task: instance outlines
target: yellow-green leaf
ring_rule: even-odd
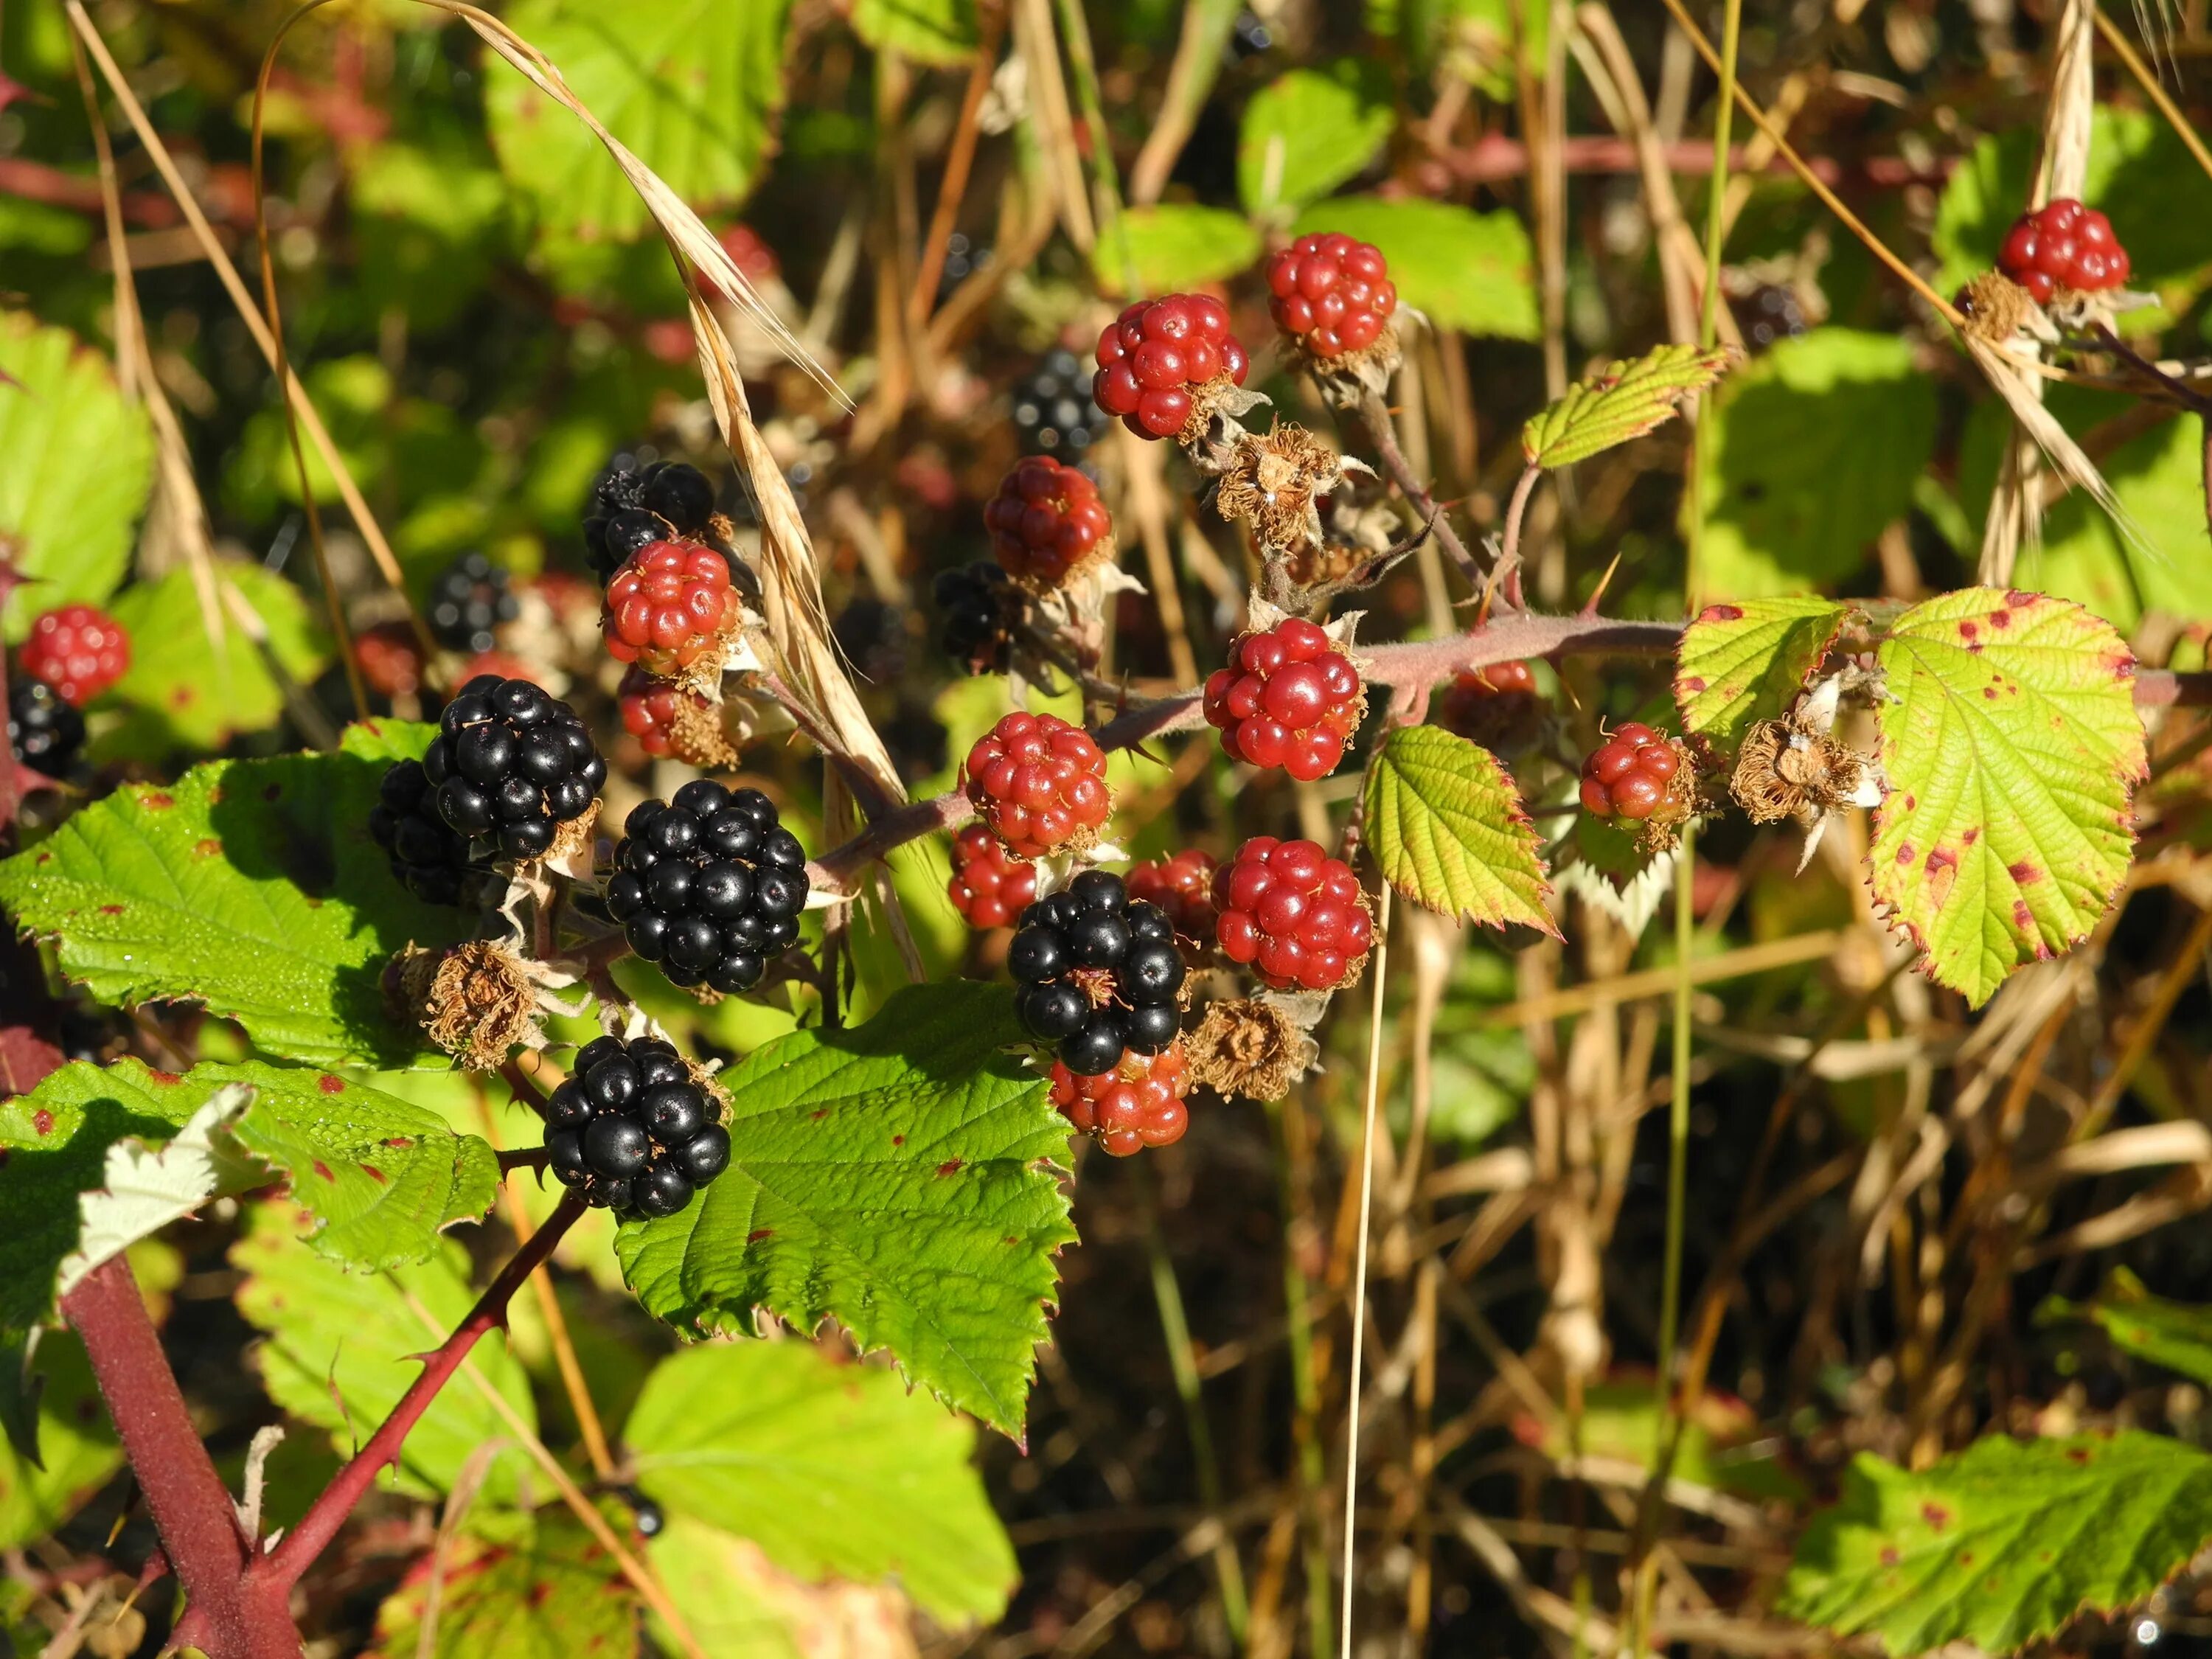
[[[1736,354],[1726,346],[1704,349],[1684,344],[1668,344],[1635,360],[1616,362],[1578,384],[1525,424],[1521,440],[1524,458],[1532,465],[1554,469],[1583,459],[1652,431],[1673,416],[1685,398],[1713,384],[1730,364]]]
[[[1686,733],[1703,738],[1724,753],[1734,750],[1746,726],[1758,720],[1777,718],[1814,677],[1852,607],[1814,597],[1761,598],[1710,605],[1686,628],[1678,648],[1674,693]]]
[[[1444,915],[1498,927],[1517,922],[1556,935],[1557,927],[1544,903],[1551,890],[1534,834],[1514,783],[1493,754],[1467,739],[1434,726],[1403,726],[1391,732],[1370,767],[1366,792],[1365,841],[1385,878],[1406,898]]]

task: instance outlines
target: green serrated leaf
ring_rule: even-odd
[[[1413,198],[1390,199],[1357,196],[1330,198],[1305,210],[1291,228],[1294,235],[1339,231],[1374,245],[1384,254],[1401,299],[1441,325],[1473,335],[1534,340],[1542,332],[1537,308],[1532,246],[1525,228],[1511,212],[1502,210],[1480,214],[1453,204]]]
[[[589,1529],[566,1510],[548,1508],[532,1514],[476,1510],[441,1561],[434,1552],[417,1561],[398,1589],[378,1607],[374,1655],[387,1659],[481,1659],[489,1653],[507,1659],[571,1659],[596,1653],[613,1659],[638,1651],[639,1599],[625,1576]]]
[[[854,0],[850,18],[854,31],[871,46],[920,63],[946,65],[963,64],[973,58],[980,45],[975,0]]]
[[[2134,841],[2130,792],[2146,775],[2144,731],[2132,702],[2133,656],[2110,626],[2074,603],[2021,592],[1978,588],[1936,597],[1899,616],[1879,651],[1888,696],[1876,708],[1888,792],[1869,855],[1874,894],[1925,954],[1927,971],[1980,1006],[2017,965],[2053,956],[2086,937],[2125,876]]]
[[[1917,365],[1911,343],[1896,336],[1822,327],[1781,343],[1722,383],[1701,416],[1697,473],[1705,520],[1698,551],[1700,591],[1706,597],[1729,598],[1799,592],[1844,579],[1860,566],[1881,532],[1911,507],[1914,484],[1932,454],[1936,423],[1936,383]]]
[[[1814,679],[1853,607],[1814,597],[1774,597],[1710,605],[1686,626],[1678,647],[1674,693],[1686,733],[1703,738],[1724,755],[1734,752],[1746,727],[1759,720],[1778,718]]]
[[[0,544],[32,581],[9,596],[0,611],[0,634],[11,642],[21,640],[36,616],[63,603],[106,601],[125,575],[135,528],[150,493],[154,452],[152,428],[143,409],[124,398],[108,362],[63,328],[45,326],[26,313],[0,313]]]
[[[78,1339],[70,1331],[44,1333],[38,1347],[36,1363],[44,1381],[37,1413],[39,1462],[33,1462],[8,1444],[0,1443],[0,1549],[15,1549],[49,1535],[87,1502],[123,1463],[123,1454]]]
[[[1436,726],[1420,726],[1394,729],[1376,755],[1366,782],[1365,842],[1386,879],[1406,898],[1446,916],[1499,927],[1516,922],[1558,936],[1557,926],[1544,902],[1551,891],[1533,829],[1514,783],[1493,754],[1471,741]]]
[[[366,828],[380,776],[392,759],[421,753],[432,728],[386,720],[349,727],[343,752],[211,763],[194,769],[172,786],[128,787],[77,813],[47,841],[0,864],[0,902],[25,932],[57,939],[61,971],[111,1003],[157,998],[194,1000],[241,1024],[263,1051],[324,1064],[360,1061],[392,1068],[425,1059],[419,1035],[400,1026],[386,1011],[379,981],[387,958],[405,944],[445,945],[465,936],[469,921],[460,910],[422,904],[398,884]]]
[[[2212,1455],[2175,1439],[2130,1431],[2107,1438],[2087,1437],[2021,1443],[1994,1434],[1917,1474],[1863,1453],[1850,1468],[1837,1506],[1816,1518],[1801,1540],[1778,1607],[1787,1615],[1844,1635],[1876,1633],[1894,1656],[1917,1655],[1958,1640],[2000,1655],[2062,1630],[2080,1611],[2120,1609],[2144,1598],[2182,1566],[2212,1532]]]
[[[1130,209],[1121,217],[1118,236],[1103,236],[1093,249],[1094,270],[1103,287],[1119,293],[1147,294],[1177,291],[1221,280],[1250,266],[1261,249],[1259,232],[1246,218],[1226,210],[1193,204],[1171,204]]]
[[[1363,58],[1339,60],[1324,67],[1293,69],[1254,95],[1244,108],[1237,149],[1239,195],[1247,210],[1257,216],[1286,205],[1295,210],[1322,197],[1365,168],[1388,139],[1395,118],[1389,76],[1380,63]]]
[[[246,1275],[235,1293],[238,1310],[268,1339],[253,1350],[253,1362],[271,1399],[291,1415],[328,1433],[337,1455],[349,1457],[373,1433],[420,1373],[419,1359],[458,1324],[475,1304],[465,1253],[454,1240],[441,1240],[428,1260],[384,1273],[350,1272],[317,1250],[307,1237],[305,1214],[287,1204],[253,1206],[245,1235],[231,1248],[230,1262]],[[477,1447],[495,1440],[507,1443],[491,1466],[483,1492],[495,1502],[511,1502],[531,1466],[501,1417],[471,1382],[459,1377],[440,1393],[404,1443],[398,1465],[379,1478],[392,1490],[425,1498],[448,1491]],[[526,1372],[507,1350],[505,1333],[494,1331],[471,1350],[471,1364],[533,1428],[537,1419]]]
[[[589,0],[523,0],[506,12],[506,22],[556,64],[570,90],[611,132],[696,210],[740,202],[759,181],[783,94],[782,60],[790,0],[631,0],[614,9]],[[599,139],[576,118],[505,66],[496,65],[486,93],[490,133],[503,171],[536,199],[543,223],[591,239],[631,240],[648,230],[653,222],[643,203]]]
[[[904,989],[859,1028],[803,1030],[769,1044],[721,1075],[732,1097],[731,1167],[678,1216],[623,1223],[616,1243],[626,1278],[647,1310],[699,1334],[748,1329],[757,1307],[809,1332],[834,1317],[866,1352],[888,1347],[908,1376],[1012,1435],[1020,1434],[1036,1346],[1048,1336],[1043,1311],[1054,1295],[1057,1251],[1073,1238],[1066,1194],[1052,1167],[1066,1160],[1066,1125],[1048,1104],[1044,1077],[1005,1050],[1022,1036],[1004,988],[959,981]]]
[[[271,659],[295,684],[311,684],[328,661],[327,643],[300,589],[257,564],[219,559],[210,568],[218,588],[212,620],[203,606],[192,569],[181,566],[154,582],[135,584],[111,608],[133,641],[131,665],[109,695],[128,712],[121,726],[101,735],[94,751],[99,757],[157,758],[173,751],[218,750],[239,733],[265,730],[276,723],[284,710],[284,693],[268,666]],[[258,620],[266,644],[253,640],[230,606],[240,604]],[[220,646],[210,635],[210,626],[220,629]]]
[[[1649,433],[1674,416],[1684,398],[1715,383],[1736,356],[1727,347],[1702,349],[1690,345],[1671,344],[1659,347],[1642,358],[1613,363],[1572,387],[1563,397],[1526,422],[1521,441],[1528,465],[1551,469],[1577,462]]]
[[[2212,1308],[2168,1300],[2151,1294],[2136,1275],[2125,1268],[2117,1268],[2095,1300],[2083,1306],[2053,1296],[2037,1310],[2036,1322],[2040,1326],[2069,1319],[2084,1319],[2100,1326],[2115,1347],[2203,1383],[2212,1384]]]
[[[759,1546],[778,1567],[802,1579],[895,1580],[940,1624],[998,1617],[1018,1575],[1012,1552],[970,1461],[975,1433],[966,1423],[905,1389],[890,1370],[837,1363],[809,1345],[755,1342],[696,1347],[663,1360],[654,1370],[623,1433],[641,1486],[667,1510],[734,1528]]]

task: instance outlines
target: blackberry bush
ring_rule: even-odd
[[[1277,990],[1332,991],[1356,978],[1373,943],[1372,923],[1357,878],[1349,866],[1310,841],[1258,836],[1248,841],[1215,875],[1216,938],[1224,954],[1233,963],[1249,967],[1265,984]]]
[[[1156,1055],[1126,1053],[1115,1066],[1098,1075],[1075,1074],[1064,1062],[1055,1061],[1051,1071],[1050,1098],[1078,1132],[1092,1137],[1109,1154],[1125,1158],[1149,1147],[1164,1146],[1181,1139],[1188,1124],[1184,1097],[1190,1085],[1189,1067],[1180,1040]]]
[[[477,845],[509,859],[540,858],[553,848],[562,828],[585,818],[606,777],[606,768],[574,710],[528,680],[484,675],[469,680],[440,717],[441,735],[433,740],[422,760],[426,776],[436,788],[436,809],[447,825]]]
[[[555,1089],[545,1107],[547,1161],[557,1179],[590,1205],[649,1218],[677,1214],[728,1165],[732,1146],[717,1099],[694,1076],[672,1043],[647,1036],[626,1042],[609,1035],[594,1040],[579,1051],[571,1076]]]
[[[1056,1044],[1059,1060],[1075,1075],[1092,1078],[1113,1071],[1126,1052],[1157,1055],[1174,1043],[1180,1029],[1182,994],[1187,972],[1168,917],[1152,904],[1130,901],[1121,878],[1092,869],[1079,874],[1066,890],[1028,906],[1008,949],[1007,965],[1019,988],[1016,1007],[1024,1027],[1039,1040]]]
[[[39,615],[18,653],[19,667],[27,677],[45,682],[65,702],[79,710],[123,676],[131,662],[131,641],[119,622],[89,604],[70,604]]]
[[[963,769],[966,793],[979,815],[1013,854],[1025,858],[1042,858],[1061,848],[1090,844],[1112,810],[1112,796],[1105,780],[1105,757],[1088,732],[1052,715],[1017,711],[1004,717],[972,747]]]
[[[1014,387],[1011,416],[1018,438],[1026,453],[1073,461],[1087,451],[1104,430],[1108,417],[1092,396],[1091,378],[1073,352],[1057,348]]]
[[[432,588],[425,619],[434,638],[448,649],[472,655],[494,649],[499,629],[516,620],[520,605],[511,590],[509,574],[480,552],[471,552],[457,560],[441,574]]]
[[[750,989],[761,981],[769,962],[795,944],[809,890],[805,855],[798,840],[782,827],[775,805],[757,788],[732,789],[702,778],[684,785],[667,803],[650,799],[630,811],[605,890],[607,910],[622,925],[631,950],[657,965],[672,983],[732,994]]]

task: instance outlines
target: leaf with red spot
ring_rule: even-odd
[[[2129,1431],[2112,1436],[2021,1442],[1993,1433],[1922,1471],[1910,1471],[1863,1453],[1849,1469],[1836,1507],[1816,1517],[1800,1540],[1777,1607],[1785,1615],[1844,1636],[1875,1634],[1893,1656],[1911,1656],[1961,1641],[1990,1654],[2006,1654],[2063,1630],[2081,1611],[2116,1611],[2143,1600],[2183,1567],[2212,1534],[2212,1455],[2183,1441]]]
[[[2131,791],[2146,776],[2145,734],[2132,699],[2133,656],[2111,626],[2073,602],[2021,592],[1978,588],[1942,596],[1907,610],[1892,627],[1879,652],[1888,696],[1876,708],[1887,788],[1869,856],[1873,894],[1923,954],[1924,970],[1978,1007],[2018,965],[2054,956],[2087,937],[2125,877],[2134,842]]]
[[[1702,740],[1723,755],[1733,755],[1746,728],[1757,720],[1778,718],[1812,682],[1854,607],[1814,597],[1747,598],[1708,606],[1686,627],[1678,648],[1674,693],[1686,734]]]
[[[1614,362],[1571,388],[1561,398],[1526,422],[1522,436],[1522,451],[1528,465],[1552,469],[1584,459],[1648,434],[1667,422],[1687,398],[1711,386],[1741,355],[1729,346],[1701,349],[1686,344],[1667,344],[1634,360]]]
[[[379,1606],[373,1657],[380,1659],[631,1659],[638,1651],[639,1597],[605,1547],[567,1508],[555,1505],[530,1513],[477,1508],[442,1552],[428,1551],[415,1562],[398,1589]]]
[[[802,1030],[765,1046],[721,1075],[732,1100],[731,1166],[677,1216],[623,1223],[616,1240],[625,1277],[649,1311],[697,1335],[750,1330],[758,1309],[810,1332],[834,1319],[865,1352],[887,1347],[909,1378],[1013,1436],[1021,1432],[1036,1346],[1048,1337],[1045,1313],[1055,1296],[1057,1250],[1073,1239],[1066,1194],[1054,1166],[1066,1163],[1068,1127],[1047,1101],[1044,1073],[1010,1049],[1023,1040],[1006,988],[957,981],[900,990],[874,1018],[854,1029]]]

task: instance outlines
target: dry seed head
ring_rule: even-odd
[[[441,951],[409,945],[396,956],[386,980],[387,999],[396,1004],[396,1012],[415,1023],[443,1050],[456,1056],[465,1069],[483,1072],[497,1069],[515,1045],[539,1046],[535,1020],[539,994],[523,961],[501,945],[473,940]]]
[[[1319,1056],[1316,1043],[1290,1008],[1277,999],[1259,997],[1215,1001],[1208,1005],[1197,1027],[1183,1037],[1191,1077],[1224,1097],[1238,1096],[1265,1103],[1286,1097],[1293,1083],[1312,1067]]]

